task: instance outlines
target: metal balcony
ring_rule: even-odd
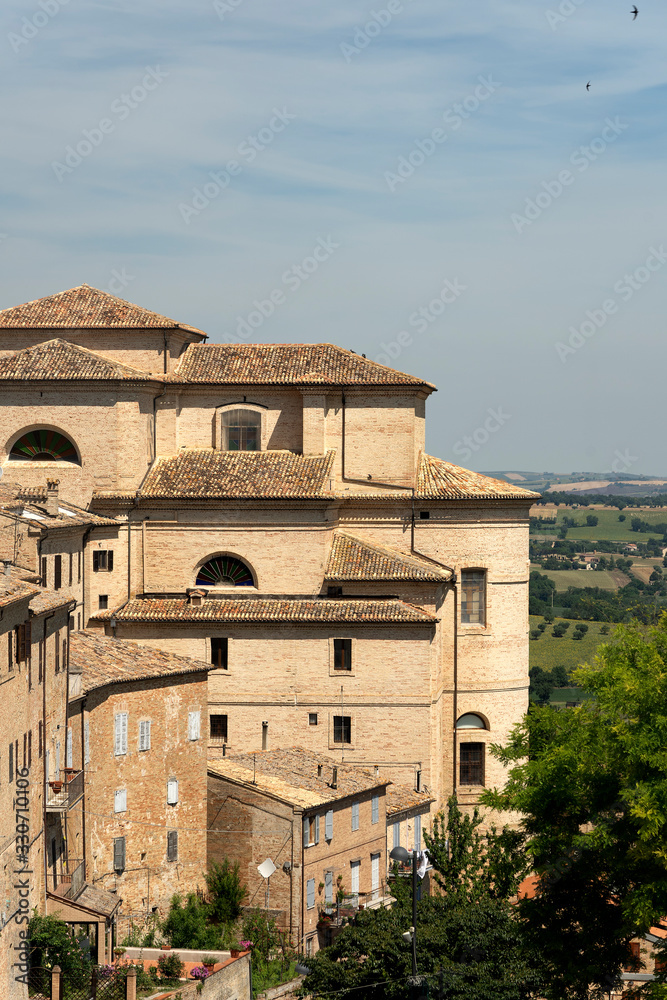
[[[66,812],[79,802],[84,793],[84,771],[73,772],[69,770],[64,770],[62,779],[50,780],[47,785],[47,791],[46,812],[59,813]]]

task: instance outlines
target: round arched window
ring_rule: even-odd
[[[480,716],[474,713],[466,713],[459,718],[456,724],[456,729],[487,729],[486,724]]]
[[[55,430],[45,429],[37,429],[23,435],[14,443],[9,456],[11,460],[42,462],[64,461],[79,464],[79,459],[76,449],[69,439]]]
[[[227,556],[219,556],[209,560],[199,569],[196,580],[196,586],[254,586],[254,578],[248,567],[239,559]]]

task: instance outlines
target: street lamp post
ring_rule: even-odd
[[[417,877],[418,855],[417,849],[411,852],[400,846],[396,846],[390,853],[390,858],[395,861],[403,863],[409,861],[412,857],[412,925],[411,929],[412,951],[412,978],[416,979],[417,973],[416,909],[417,899]]]

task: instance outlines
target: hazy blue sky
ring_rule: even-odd
[[[429,401],[429,452],[478,469],[586,469],[665,473],[664,321],[667,266],[666,134],[667,8],[656,0],[638,0],[640,15],[633,23],[628,0],[542,2],[407,0],[317,2],[313,0],[5,0],[0,11],[3,140],[0,149],[0,306],[5,307],[86,282],[206,330],[212,340],[331,341],[425,377],[440,388]],[[284,294],[270,316],[256,312],[276,288]]]

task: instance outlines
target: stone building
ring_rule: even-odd
[[[309,955],[330,941],[331,932],[340,925],[341,912],[351,914],[361,906],[381,906],[386,899],[386,781],[371,771],[335,761],[329,757],[294,747],[286,749],[231,755],[209,762],[208,809],[209,813],[208,858],[220,862],[226,857],[239,862],[242,879],[248,887],[248,906],[268,906],[283,931]],[[268,886],[258,867],[268,860],[276,867]]]
[[[91,585],[83,590],[82,623],[117,637],[213,664],[208,687],[208,753],[245,752],[297,744],[315,753],[339,754],[341,762],[378,768],[382,779],[423,789],[440,808],[454,788],[465,806],[476,802],[481,787],[503,781],[502,767],[486,752],[489,742],[502,742],[528,705],[527,601],[529,508],[536,495],[514,485],[484,477],[424,454],[425,406],[434,385],[332,345],[208,345],[202,332],[85,286],[0,312],[1,464],[25,488],[42,488],[46,473],[59,480],[60,497],[111,522],[90,532],[82,556]]]

